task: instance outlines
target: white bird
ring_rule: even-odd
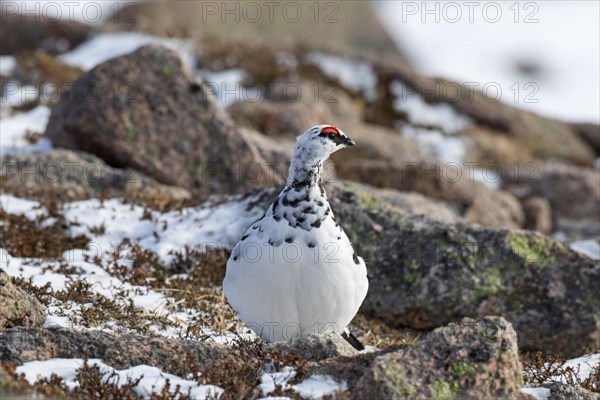
[[[337,128],[329,125],[320,125],[311,128],[298,137],[285,187],[261,219],[248,228],[234,248],[227,264],[226,275],[223,284],[225,296],[243,322],[259,336],[267,341],[284,341],[313,334],[320,335],[339,333],[355,347],[362,350],[360,342],[348,332],[347,327],[357,312],[367,293],[368,287],[367,272],[364,260],[357,255],[353,246],[344,231],[335,220],[321,181],[324,162],[333,152],[356,143]]]

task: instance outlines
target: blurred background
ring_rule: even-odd
[[[532,390],[554,376],[543,367],[558,360],[539,358],[528,365],[536,351],[568,357],[588,357],[577,385],[599,391],[600,280],[600,2],[596,1],[174,1],[4,1],[0,1],[0,212],[1,220],[0,281],[0,355],[34,377],[37,372],[52,373],[57,364],[27,364],[51,354],[73,358],[61,373],[73,388],[88,329],[96,331],[97,352],[89,355],[115,367],[140,363],[162,368],[199,393],[227,393],[226,398],[259,397],[257,370],[293,365],[301,377],[303,357],[274,363],[238,344],[253,337],[226,303],[221,286],[229,253],[244,231],[263,213],[285,181],[296,137],[314,124],[336,124],[358,144],[335,154],[325,164],[323,179],[334,213],[368,267],[370,291],[351,328],[369,346],[409,348],[430,331],[470,316],[487,328],[503,329],[502,348],[471,325],[461,325],[461,340],[444,340],[448,355],[483,354],[473,343],[485,342],[485,367],[474,371],[467,356],[457,361],[465,370],[422,368],[438,356],[416,352],[413,392],[415,398],[427,398],[440,376],[449,391],[458,387],[471,398],[512,398],[525,382]],[[170,339],[200,347],[198,361],[210,370],[203,375],[167,342],[152,341],[153,348],[131,355],[131,342],[104,335],[107,331]],[[21,327],[67,327],[71,336],[45,341]],[[328,394],[354,390],[359,376],[338,375]],[[412,363],[406,357],[388,370],[403,378]],[[201,358],[213,350],[235,364]],[[117,359],[101,349],[112,349],[115,342],[124,349]],[[498,364],[491,354],[507,355],[515,363]],[[50,381],[57,393],[71,390]],[[503,316],[506,320],[480,320],[489,315]],[[0,363],[0,397],[5,376]],[[502,387],[505,392],[471,391]],[[429,341],[418,348],[438,349]],[[372,381],[364,390],[377,390]]]
[[[140,2],[135,10],[121,12],[121,18],[135,24],[138,30],[171,36],[211,34],[227,38],[254,39],[275,43],[296,43],[364,50],[384,56],[400,56],[419,72],[465,82],[475,82],[481,84],[499,84],[501,100],[549,116],[576,122],[598,122],[600,105],[598,92],[599,82],[599,2],[586,0],[537,2],[476,2],[472,4],[458,2],[368,1],[351,1],[342,2],[323,2],[319,5],[296,7],[295,2],[287,6],[282,2],[271,5],[258,2],[234,5],[222,10],[219,2],[204,1]],[[127,2],[103,1],[53,1],[46,5],[33,1],[17,2],[30,15],[34,14],[51,19],[75,20],[85,24],[100,25],[115,19],[114,11],[125,9]],[[4,11],[12,12],[11,2],[4,1]],[[522,88],[529,83],[536,85]]]

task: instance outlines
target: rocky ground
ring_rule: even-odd
[[[318,31],[302,44],[270,39],[269,44],[241,37],[205,35],[189,26],[177,29],[170,19],[148,27],[161,4],[143,7],[137,24],[120,22],[93,27],[76,23],[39,21],[25,25],[9,18],[2,26],[0,83],[2,87],[1,156],[0,397],[147,398],[200,398],[505,399],[600,399],[600,171],[594,167],[600,155],[600,128],[596,125],[569,124],[488,100],[479,92],[456,98],[443,89],[454,83],[418,74],[394,52],[389,38],[379,41],[352,31],[359,50],[318,46]],[[263,344],[239,321],[222,294],[221,284],[230,250],[248,226],[260,217],[284,181],[295,136],[320,122],[338,125],[359,144],[335,155],[325,167],[326,188],[334,213],[368,266],[370,290],[351,328],[368,349],[359,353],[338,337],[308,338],[289,343]]]

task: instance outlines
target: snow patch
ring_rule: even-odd
[[[47,214],[46,209],[41,206],[39,202],[16,197],[0,191],[0,206],[7,214],[23,215],[32,220],[37,219],[41,215]]]
[[[50,114],[50,110],[47,106],[40,105],[32,110],[9,117],[3,118],[0,122],[0,131],[2,134],[0,149],[0,156],[17,152],[34,152],[47,151],[52,148],[52,144],[47,138],[43,138],[32,146],[26,139],[27,132],[33,132],[44,133]]]
[[[467,151],[467,147],[464,139],[454,136],[446,136],[438,130],[432,130],[421,128],[417,128],[406,124],[400,127],[401,133],[405,136],[416,140],[425,152],[443,162],[450,163],[455,163],[462,164],[465,159]]]
[[[249,200],[235,200],[218,205],[208,201],[198,206],[164,213],[131,204],[124,204],[120,199],[111,199],[102,202],[96,199],[66,203],[63,213],[66,220],[75,225],[70,227],[70,236],[84,235],[91,238],[92,242],[103,252],[113,247],[115,243],[121,243],[126,237],[143,248],[157,253],[164,262],[169,263],[173,257],[169,252],[182,250],[185,246],[198,247],[204,250],[210,248],[233,248],[245,230],[262,215],[262,211],[256,207],[246,211]],[[104,228],[101,234],[94,233],[100,225]]]
[[[258,387],[265,396],[275,391],[277,386],[285,388],[289,387],[288,381],[296,376],[295,368],[291,367],[284,367],[281,371],[277,372],[263,372],[261,376],[261,383]]]
[[[248,75],[243,69],[235,68],[215,72],[202,69],[198,70],[197,72],[207,86],[207,88],[214,96],[219,105],[226,107],[238,101],[245,99],[255,100],[260,98],[260,92],[255,88],[245,88],[242,83],[247,79]]]
[[[592,239],[583,240],[577,241],[570,243],[570,248],[587,256],[595,260],[600,260],[600,243],[596,240]]]
[[[580,380],[584,380],[588,378],[593,370],[600,364],[600,353],[596,353],[569,360],[564,364],[564,368],[573,368],[576,372],[578,369],[578,377]],[[550,394],[550,390],[543,387],[530,387],[526,388],[522,388],[520,392],[529,394],[536,398],[536,400],[547,400]],[[566,380],[563,376],[551,378],[550,381],[559,382],[567,384]]]
[[[368,101],[372,101],[376,99],[377,95],[376,87],[377,83],[377,76],[371,64],[365,61],[356,60],[320,52],[311,52],[306,55],[306,60],[310,63],[317,65],[326,75],[337,79],[348,88],[352,90],[363,94]]]
[[[15,67],[16,69],[17,63],[16,58],[13,56],[7,55],[4,55],[0,56],[0,75],[7,77],[11,76],[13,74]]]
[[[145,45],[153,44],[166,47],[178,53],[181,58],[190,68],[194,68],[196,64],[195,49],[192,40],[174,39],[167,39],[145,34],[129,32],[120,32],[116,33],[102,33],[98,34],[91,39],[83,43],[71,51],[58,57],[64,62],[71,65],[77,66],[85,70],[89,70],[98,65],[110,59],[130,53]]]
[[[528,394],[532,396],[537,400],[547,400],[550,394],[550,390],[546,388],[541,388],[538,387],[534,388],[522,388],[521,391],[523,393]]]
[[[177,376],[163,372],[158,368],[145,365],[140,365],[121,370],[117,370],[97,359],[88,359],[88,365],[98,367],[107,382],[122,386],[130,379],[133,381],[142,378],[134,390],[138,396],[147,399],[154,393],[160,393],[168,380],[170,384],[169,389],[170,393],[174,393],[176,387],[179,386],[180,392],[185,393],[189,392],[192,399],[218,398],[224,391],[215,385],[200,385],[195,381],[187,380]],[[23,373],[27,381],[32,385],[41,378],[48,378],[53,374],[57,375],[63,379],[67,387],[73,389],[79,385],[76,379],[77,371],[84,366],[84,359],[51,359],[44,361],[31,361],[17,367],[16,373]]]
[[[280,371],[264,372],[261,376],[261,383],[259,387],[263,394],[266,395],[275,391],[276,387],[280,387],[284,390],[292,389],[305,399],[319,399],[327,396],[334,395],[340,391],[348,390],[346,381],[336,381],[333,377],[326,375],[314,375],[304,380],[300,383],[295,385],[291,385],[287,382],[297,376],[294,367],[285,367]]]
[[[338,392],[347,390],[347,383],[343,381],[341,382],[336,381],[333,377],[326,375],[313,375],[292,388],[302,397],[306,399],[320,399],[326,396],[335,396]]]
[[[90,240],[86,249],[72,249],[62,253],[62,258],[74,272],[67,273],[60,271],[61,260],[44,260],[45,272],[40,274],[40,259],[13,257],[5,250],[0,248],[0,265],[10,276],[32,279],[32,284],[39,287],[49,284],[53,291],[65,290],[72,281],[82,280],[90,284],[93,292],[111,299],[124,306],[131,302],[143,312],[168,318],[174,325],[164,328],[151,325],[152,332],[169,337],[176,337],[204,314],[197,310],[174,306],[174,301],[167,293],[151,290],[144,286],[133,285],[113,276],[104,268],[114,261],[115,250],[119,249],[119,264],[126,266],[132,263],[131,248],[121,242],[126,238],[141,247],[156,252],[167,264],[172,258],[171,250],[179,252],[187,246],[203,251],[213,247],[232,248],[246,229],[263,214],[261,208],[249,206],[257,198],[237,196],[225,203],[217,204],[210,200],[196,207],[163,213],[113,199],[102,202],[97,199],[66,203],[60,211],[69,225],[71,236],[86,235]],[[79,321],[80,309],[93,306],[89,304],[66,303],[55,300],[49,306],[45,325],[81,328]],[[5,211],[12,214],[24,215],[33,220],[47,215],[47,210],[37,202],[23,199],[2,193],[0,204]],[[236,332],[216,332],[207,326],[202,332],[218,343],[230,344],[240,337],[251,339],[256,337],[252,332],[240,325]],[[110,331],[120,328],[108,322],[98,327]],[[47,218],[41,224],[51,224],[51,220]]]
[[[576,370],[579,368],[578,376],[580,380],[584,380],[588,378],[591,373],[600,363],[600,353],[596,353],[569,360],[565,363],[564,367],[570,367]],[[560,382],[567,383],[562,376],[560,378]]]
[[[464,129],[470,125],[470,120],[466,117],[460,114],[449,105],[445,103],[433,104],[427,103],[420,94],[415,91],[408,88],[405,84],[397,80],[390,83],[390,90],[395,97],[394,104],[395,110],[406,115],[409,123],[416,126],[429,127],[433,127],[437,128],[446,134],[454,134]]]
[[[499,190],[502,183],[502,178],[498,175],[496,170],[477,168],[473,168],[473,180],[482,184],[492,189]]]

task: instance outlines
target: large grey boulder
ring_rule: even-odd
[[[142,47],[133,53],[106,61],[85,74],[66,91],[53,109],[45,133],[56,146],[81,150],[95,154],[114,167],[138,170],[164,184],[180,186],[204,195],[215,193],[236,193],[253,188],[281,182],[270,170],[256,149],[242,136],[225,111],[217,107],[206,87],[182,61],[173,50],[151,45]]]

